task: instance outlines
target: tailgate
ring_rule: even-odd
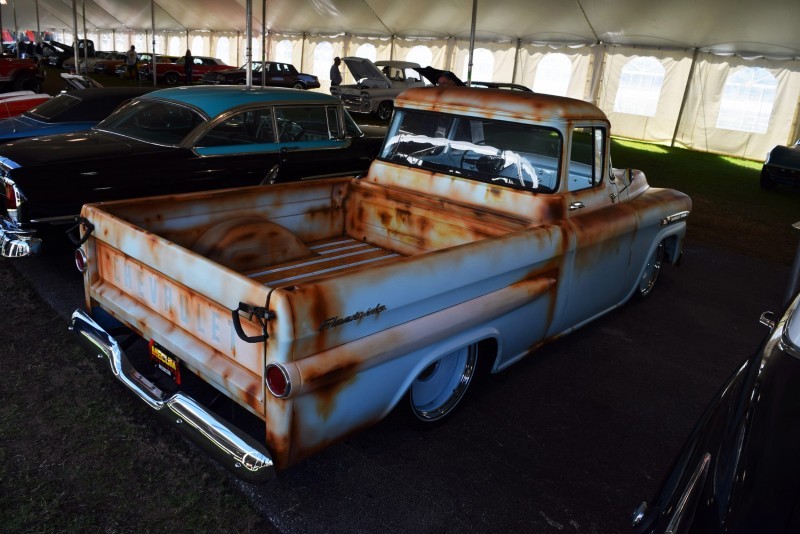
[[[116,246],[98,239],[88,241],[87,254],[91,255],[90,270],[86,274],[87,310],[98,305],[146,339],[153,339],[173,354],[189,369],[259,417],[264,419],[264,343],[248,343],[239,338],[233,327],[232,312],[241,302],[257,306],[265,306],[268,288],[173,244],[128,225],[122,227],[125,232],[113,232]],[[241,324],[247,336],[262,335],[261,326],[242,317]]]

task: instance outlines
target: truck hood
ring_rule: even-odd
[[[58,165],[75,161],[115,157],[126,155],[132,152],[136,141],[94,130],[89,131],[45,136],[19,140],[3,145],[0,149],[0,157],[10,160],[22,167]]]
[[[391,87],[392,83],[370,60],[356,57],[344,57],[342,60],[355,80],[360,84],[365,84],[371,87]]]

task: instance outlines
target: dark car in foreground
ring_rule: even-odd
[[[791,146],[787,146],[779,145],[773,148],[767,156],[760,177],[760,184],[762,188],[767,189],[775,188],[778,184],[795,185],[800,185],[800,138]]]
[[[17,116],[0,120],[0,143],[25,138],[87,130],[105,118],[121,105],[133,98],[150,92],[154,88],[130,87],[105,87],[84,89],[62,93]]]
[[[321,87],[317,76],[299,72],[292,64],[272,61],[266,62],[252,62],[252,85],[257,86],[262,85],[276,87],[291,87],[297,89],[313,89]],[[236,69],[231,69],[207,73],[202,76],[200,83],[215,85],[221,84],[236,85],[244,85],[246,81],[246,66]]]
[[[762,313],[761,322],[771,329],[759,351],[742,362],[714,399],[688,440],[657,495],[650,503],[643,503],[634,511],[633,522],[635,531],[641,533],[780,533],[800,531],[800,308],[798,287],[799,255],[793,270],[786,306],[779,319],[769,312]],[[800,231],[800,222],[793,226]]]
[[[131,101],[89,131],[20,140],[0,146],[0,181],[5,189],[0,220],[0,255],[8,257],[34,255],[41,246],[41,230],[54,223],[65,223],[75,219],[84,203],[126,198],[262,184],[320,176],[355,174],[365,171],[381,146],[385,129],[375,127],[364,134],[336,98],[321,93],[272,88],[265,89],[230,86],[196,86],[153,91]]]

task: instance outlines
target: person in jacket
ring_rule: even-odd
[[[187,49],[184,60],[184,65],[185,83],[190,86],[192,83],[193,55],[192,57],[191,50]]]
[[[335,57],[334,62],[330,70],[330,81],[332,87],[340,85],[342,81],[342,77],[339,68],[341,61],[340,57]]]

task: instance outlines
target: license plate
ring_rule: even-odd
[[[181,384],[179,361],[176,357],[172,355],[157,343],[151,339],[149,343],[149,351],[150,359],[157,368],[172,378],[177,384]]]

